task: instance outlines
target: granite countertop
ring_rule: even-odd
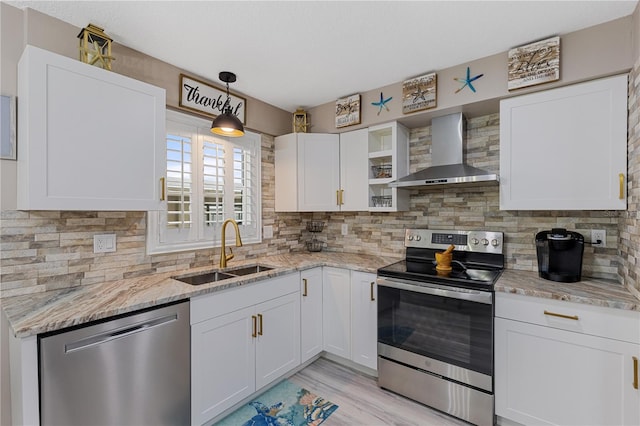
[[[375,273],[378,268],[400,260],[398,258],[330,252],[296,253],[263,257],[241,261],[229,261],[228,270],[244,265],[257,264],[274,267],[272,270],[213,283],[194,286],[171,278],[171,277],[216,269],[215,265],[96,284],[0,299],[2,307],[15,336],[20,338],[56,330],[175,301],[182,300],[213,292],[248,284],[301,270],[319,266],[330,266],[366,272]]]
[[[399,258],[331,252],[315,253],[294,253],[230,262],[229,270],[243,265],[258,264],[274,267],[272,270],[204,285],[193,286],[176,280],[170,277],[217,269],[211,266],[114,281],[1,299],[2,307],[15,336],[21,338],[56,330],[175,301],[183,300],[209,293],[249,284],[262,280],[314,267],[329,266],[371,273],[376,273],[378,268],[400,260]],[[495,291],[562,300],[627,310],[640,311],[640,300],[634,297],[626,288],[615,282],[587,279],[577,283],[558,283],[538,278],[537,272],[505,270],[495,287]]]
[[[640,312],[640,299],[636,298],[627,288],[617,282],[585,277],[580,282],[570,283],[564,283],[551,281],[540,278],[536,272],[513,270],[505,270],[494,287],[496,292],[510,293],[579,303],[611,308],[636,311]]]

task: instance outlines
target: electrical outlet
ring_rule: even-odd
[[[115,252],[116,250],[116,234],[102,234],[100,235],[94,235],[94,253],[98,253]]]
[[[263,238],[273,238],[273,226],[271,225],[265,225],[263,228]]]
[[[348,225],[346,224],[342,224],[341,229],[341,234],[344,236],[348,235]]]
[[[591,237],[592,247],[606,247],[606,231],[604,230],[592,230],[591,233]],[[599,243],[597,242],[600,241]]]

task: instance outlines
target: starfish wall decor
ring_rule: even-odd
[[[476,90],[472,84],[472,82],[482,77],[483,75],[484,74],[480,74],[471,78],[470,75],[470,69],[471,68],[467,67],[466,74],[466,78],[455,78],[453,79],[461,83],[464,83],[462,87],[461,87],[454,92],[457,94],[463,89],[468,86],[475,94]]]
[[[387,105],[385,104],[388,103],[391,99],[392,101],[392,97],[390,97],[386,99],[384,99],[383,92],[380,92],[380,101],[378,102],[372,102],[371,104],[374,106],[378,106],[379,108],[377,115],[379,115],[383,108],[387,110],[388,111],[390,111]]]

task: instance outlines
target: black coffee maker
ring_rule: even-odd
[[[549,231],[542,231],[537,233],[535,238],[537,254],[539,277],[558,282],[577,282],[581,280],[581,275],[584,246],[584,237],[580,233],[574,232],[561,228],[554,228]]]

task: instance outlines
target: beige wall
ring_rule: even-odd
[[[507,52],[467,62],[454,67],[441,70],[425,70],[425,74],[432,71],[437,71],[437,108],[403,116],[401,106],[402,82],[361,93],[361,124],[339,129],[335,129],[335,101],[309,109],[310,119],[313,132],[337,133],[395,120],[399,121],[412,128],[428,125],[432,117],[452,112],[463,111],[470,118],[498,112],[500,98],[541,90],[613,74],[628,72],[633,66],[632,53],[632,20],[630,16],[561,36],[561,79],[557,82],[540,85],[509,92],[507,88]],[[473,74],[485,74],[473,83],[477,93],[466,89],[456,94],[459,84],[454,78],[465,76],[467,65]],[[388,104],[390,111],[383,111],[377,116],[378,108],[371,105],[371,102],[378,102],[381,90],[386,97],[393,96],[393,100]]]

